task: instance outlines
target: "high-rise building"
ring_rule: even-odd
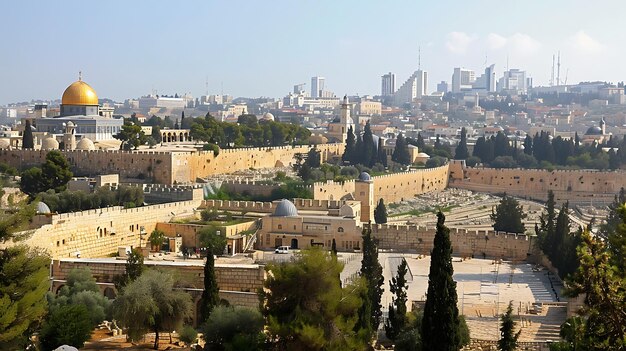
[[[389,73],[382,76],[381,77],[381,95],[384,96],[390,96],[394,94],[396,90],[396,81],[395,74],[394,74],[390,72]]]
[[[446,81],[441,81],[441,82],[437,84],[437,92],[446,94],[449,91],[448,84]]]
[[[427,72],[423,71],[421,69],[414,72],[402,85],[393,95],[394,97],[394,104],[399,105],[406,103],[412,103],[414,99],[418,98],[418,99],[428,95],[427,79]]]
[[[532,87],[532,79],[526,76],[526,72],[518,69],[511,69],[504,72],[503,76],[498,81],[497,91],[501,92],[504,91],[511,94],[527,94],[528,89]]]
[[[311,78],[311,97],[314,98],[322,97],[323,95],[324,88],[325,82],[325,78],[323,77],[316,76]]]
[[[470,91],[475,80],[475,71],[466,69],[456,67],[458,68],[454,68],[454,72],[452,78],[452,93],[458,93],[464,91]]]
[[[428,76],[427,72],[420,69],[416,72],[416,96],[417,98],[421,98],[424,96],[428,95]]]
[[[495,65],[493,64],[486,68],[484,72],[472,85],[474,90],[482,90],[488,92],[496,92],[496,84]]]

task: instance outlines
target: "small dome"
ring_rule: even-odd
[[[51,212],[50,208],[45,203],[40,201],[40,202],[37,203],[36,212],[38,214],[50,214]]]
[[[340,216],[349,218],[353,218],[355,217],[355,213],[353,208],[350,206],[346,204],[344,204],[340,209]]]
[[[81,150],[94,150],[96,149],[94,144],[91,140],[87,138],[83,138],[77,143],[76,148],[76,149]]]
[[[69,127],[74,127],[75,125],[72,121],[68,121],[70,122],[67,122],[66,126]]]
[[[294,217],[298,216],[298,212],[296,207],[295,206],[291,201],[284,199],[279,201],[273,214],[273,216],[278,217]]]
[[[52,150],[59,149],[59,143],[54,137],[50,136],[42,140],[41,149],[46,150]]]
[[[266,113],[262,116],[262,118],[263,120],[272,121],[276,120],[275,119],[274,115],[272,113],[268,112]]]
[[[0,149],[8,149],[10,148],[10,144],[9,140],[5,139],[0,139]]]
[[[596,126],[593,126],[589,128],[585,134],[586,135],[602,135],[602,130],[600,127]]]
[[[359,180],[362,181],[371,181],[371,176],[366,172],[361,172],[361,174],[359,176]]]
[[[71,84],[64,92],[62,98],[62,104],[67,105],[98,105],[98,98],[96,93],[93,88],[86,83],[80,80]]]

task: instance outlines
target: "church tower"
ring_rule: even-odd
[[[71,121],[69,121],[65,126],[65,132],[63,136],[64,148],[66,150],[72,150],[76,149],[75,124]]]
[[[600,128],[602,132],[602,135],[606,135],[606,123],[603,117],[602,118],[600,122]]]

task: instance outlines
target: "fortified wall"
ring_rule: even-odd
[[[185,201],[125,209],[119,206],[71,213],[36,216],[35,221],[43,224],[40,228],[34,229],[25,243],[30,246],[39,247],[45,250],[54,258],[80,257],[86,258],[93,257],[105,257],[117,251],[119,246],[145,246],[149,234],[155,229],[158,222],[168,222],[175,217],[180,217],[192,216],[196,208],[200,205],[200,201]]]
[[[492,193],[506,193],[511,195],[535,200],[546,201],[548,190],[552,190],[558,203],[569,201],[573,203],[590,203],[599,204],[612,202],[615,194],[619,192],[621,187],[626,187],[626,172],[619,171],[567,170],[557,170],[553,171],[534,169],[460,168],[456,167],[450,178],[450,187],[466,189],[474,191]]]
[[[275,206],[274,202],[237,201],[235,200],[204,200],[200,207],[203,208],[215,208],[221,210],[237,212],[272,213],[274,212]],[[340,200],[332,200],[302,199],[299,198],[291,200],[298,210],[315,211],[326,211],[339,209],[345,202]]]
[[[201,178],[216,174],[229,173],[252,168],[269,168],[279,166],[288,166],[293,163],[295,154],[308,152],[311,146],[289,146],[262,148],[252,148],[222,149],[216,157],[212,151],[180,152],[100,150],[89,151],[85,150],[60,150],[68,160],[74,172],[82,176],[91,176],[109,173],[119,174],[122,179],[148,179],[155,183],[167,184],[195,182],[197,178]],[[44,162],[47,154],[47,150],[0,150],[0,162],[6,163],[18,169],[23,169],[34,166],[38,166]],[[320,151],[322,162],[335,155],[342,155],[344,144],[322,144],[316,146]]]
[[[447,187],[449,174],[449,165],[445,165],[440,167],[425,169],[421,169],[372,177],[375,203],[382,198],[385,203],[389,203],[400,202],[417,195],[433,191],[443,190]],[[337,200],[347,195],[355,193],[355,181],[351,180],[342,183],[331,181],[315,183],[313,187],[314,199],[327,200]]]
[[[525,260],[532,250],[532,244],[533,237],[525,235],[501,232],[474,230],[467,230],[456,228],[450,228],[450,238],[453,250],[453,255],[457,256],[482,258],[483,257],[501,258],[511,260]],[[372,225],[372,235],[377,240],[379,249],[385,249],[417,251],[418,254],[430,255],[433,246],[436,229],[422,226],[396,225]]]

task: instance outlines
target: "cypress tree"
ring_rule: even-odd
[[[363,160],[362,164],[368,167],[372,167],[376,161],[377,157],[377,148],[374,142],[369,120],[364,127],[363,140],[362,138],[363,143],[363,147],[362,151],[357,152],[362,152],[363,156]]]
[[[337,250],[336,241],[334,237],[332,240],[331,251],[334,256],[337,256]]]
[[[517,341],[521,333],[521,330],[516,333],[514,331],[516,322],[513,320],[512,311],[513,311],[512,302],[510,302],[506,311],[506,313],[501,316],[501,325],[500,330],[501,336],[498,342],[498,350],[503,351],[514,351],[517,347]]]
[[[381,164],[386,167],[387,167],[387,155],[385,151],[382,143],[383,139],[379,137],[378,141],[377,158],[377,162]]]
[[[395,340],[399,334],[403,331],[407,321],[406,313],[407,291],[408,288],[406,280],[406,275],[408,270],[406,261],[403,257],[401,264],[398,266],[396,275],[390,282],[390,290],[394,295],[392,302],[389,306],[389,315],[385,325],[385,332],[387,337],[391,340]]]
[[[419,150],[423,150],[425,146],[425,143],[423,137],[422,138],[421,133],[418,133],[416,144]]]
[[[22,148],[25,149],[33,149],[34,147],[34,142],[31,124],[30,120],[26,120],[25,127],[23,134],[22,143]]]
[[[354,153],[352,159],[352,165],[360,164],[364,165],[365,159],[363,141],[363,139],[360,133],[356,133],[356,139]]]
[[[343,161],[351,164],[355,164],[355,149],[356,145],[355,144],[356,142],[355,137],[352,126],[350,126],[348,130],[346,142],[346,146],[342,158]]]
[[[382,198],[381,198],[378,203],[374,211],[374,215],[375,223],[378,224],[383,224],[387,223],[387,211],[386,207]]]
[[[522,219],[526,217],[526,216],[518,202],[515,198],[507,196],[505,193],[501,201],[496,207],[495,212],[492,213],[491,218],[494,222],[493,226],[495,231],[501,231],[513,233],[524,233],[525,227],[522,222]]]
[[[384,280],[383,271],[378,259],[378,249],[371,235],[371,224],[367,224],[363,230],[363,256],[361,266],[360,275],[366,279],[367,289],[367,300],[370,302],[368,306],[363,305],[359,312],[359,322],[362,328],[366,328],[368,323],[372,331],[378,330],[382,314],[381,298],[382,298]]]
[[[219,301],[219,289],[217,283],[214,265],[214,258],[212,250],[207,249],[207,253],[206,262],[204,268],[204,291],[203,289],[201,300],[199,324],[204,323],[210,315],[214,307],[218,305]]]
[[[463,341],[459,331],[461,324],[457,304],[456,282],[452,279],[453,269],[451,257],[452,251],[448,228],[444,225],[446,217],[439,211],[433,250],[432,249],[427,295],[422,322],[422,334],[423,350],[438,351],[455,351],[461,348]]]
[[[528,155],[532,155],[533,153],[533,141],[530,135],[531,134],[527,134],[523,143],[524,147],[524,153]]]
[[[180,128],[185,128],[184,119],[185,121],[185,116],[184,109],[181,113],[180,126]]]
[[[467,146],[466,133],[467,133],[465,128],[464,126],[461,130],[461,134],[460,141],[455,150],[455,159],[459,160],[463,160],[469,158],[469,154]]]
[[[396,139],[396,144],[392,156],[393,161],[401,164],[406,166],[411,164],[411,160],[406,141],[401,132]]]

